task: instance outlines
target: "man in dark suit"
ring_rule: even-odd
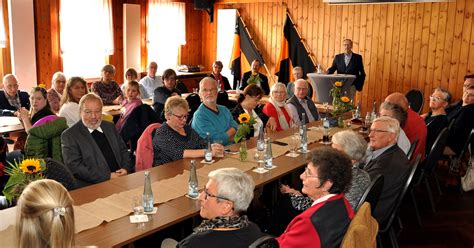
[[[354,86],[357,91],[362,91],[365,79],[366,74],[365,74],[362,56],[358,54],[352,52],[352,47],[353,45],[352,40],[348,39],[343,40],[344,52],[335,56],[332,66],[327,70],[327,74],[333,74],[336,70],[338,74],[349,74],[357,76],[352,85]]]
[[[254,60],[251,65],[252,68],[251,71],[244,73],[242,78],[240,90],[244,90],[247,85],[252,84],[256,84],[262,88],[265,93],[265,95],[269,95],[270,91],[270,90],[267,77],[259,72],[259,71],[261,64],[259,60]]]
[[[81,98],[79,103],[80,109],[81,120],[74,125],[63,132],[61,138],[64,163],[71,171],[76,179],[77,186],[81,187],[97,183],[118,177],[127,175],[131,170],[130,157],[125,144],[117,132],[113,123],[106,122],[102,122],[102,99],[93,93],[89,93]]]
[[[367,165],[363,169],[368,172],[372,180],[378,174],[384,175],[384,183],[382,191],[373,215],[381,226],[386,221],[387,221],[398,197],[402,191],[409,169],[409,162],[406,155],[397,145],[397,140],[400,130],[399,122],[397,120],[387,116],[376,118],[371,126],[369,136],[370,140],[369,145],[369,152]]]
[[[18,90],[19,85],[17,80],[15,76],[11,74],[6,74],[3,79],[3,90],[0,90],[0,116],[13,116],[15,112],[24,107],[29,110],[30,106],[29,96],[27,92],[22,91]]]

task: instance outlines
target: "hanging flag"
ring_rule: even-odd
[[[310,57],[310,55],[306,49],[288,13],[287,13],[283,31],[284,35],[282,42],[280,56],[280,63],[278,63],[275,69],[275,73],[278,77],[278,81],[287,84],[290,80],[292,73],[292,69],[297,66],[303,67],[303,74],[314,72],[316,70],[316,66]]]
[[[243,73],[242,68],[249,68],[252,61],[256,59],[260,61],[262,66],[265,63],[263,59],[251,38],[249,33],[243,22],[241,16],[237,15],[236,19],[234,41],[232,52],[230,69],[234,77],[233,84],[233,88],[237,89],[238,85],[237,85],[241,78]]]

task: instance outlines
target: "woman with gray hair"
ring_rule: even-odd
[[[47,92],[47,98],[50,105],[51,109],[54,113],[58,113],[60,109],[60,102],[66,83],[66,78],[64,74],[62,72],[58,71],[58,72],[54,73],[52,79],[52,83],[51,87]]]
[[[235,248],[240,247],[247,247],[263,235],[258,226],[248,220],[247,216],[242,214],[248,207],[253,198],[254,182],[250,176],[238,169],[234,168],[223,168],[209,172],[209,180],[204,189],[199,196],[200,206],[200,216],[205,219],[200,225],[195,228],[193,233],[180,242],[177,247],[206,247],[210,248],[217,247]]]
[[[426,150],[427,155],[431,150],[432,146],[438,135],[444,127],[448,126],[448,119],[447,115],[446,110],[451,100],[451,95],[447,90],[440,88],[436,88],[433,92],[429,98],[429,105],[431,111],[421,116],[424,118],[427,127]]]
[[[367,143],[361,135],[351,130],[344,130],[333,135],[332,140],[332,148],[345,153],[351,159],[352,165],[352,179],[351,184],[344,193],[344,195],[349,202],[353,209],[356,209],[359,201],[366,189],[370,183],[370,177],[367,172],[358,168],[360,161],[364,158],[367,148]],[[300,210],[304,210],[310,207],[313,202],[310,198],[302,195],[299,191],[290,188],[286,185],[282,185],[281,189],[282,193],[290,193],[291,202],[294,208]]]
[[[100,96],[102,100],[104,105],[116,105],[120,104],[123,100],[123,95],[121,90],[118,84],[113,80],[116,72],[115,67],[109,64],[103,67],[101,71],[101,81],[94,82],[92,85],[91,90],[95,93]]]
[[[278,82],[278,83],[274,84],[271,89],[269,102],[264,106],[263,111],[268,117],[273,117],[275,120],[279,120],[275,123],[277,123],[276,131],[280,131],[288,129],[294,126],[294,122],[291,117],[290,112],[286,103],[287,94],[286,90],[286,86],[282,83]]]

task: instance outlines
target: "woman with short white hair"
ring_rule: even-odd
[[[66,78],[64,74],[59,71],[55,73],[54,74],[52,78],[52,86],[47,92],[47,98],[50,105],[51,109],[54,113],[58,113],[60,109],[60,101],[62,97],[63,92],[65,88],[66,82]]]
[[[288,129],[294,126],[294,123],[291,117],[290,112],[286,103],[287,93],[285,84],[279,82],[273,85],[271,89],[269,102],[264,106],[263,111],[268,117],[273,117],[276,121],[277,126],[275,131],[280,131]]]

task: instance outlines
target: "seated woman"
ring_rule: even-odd
[[[154,161],[153,165],[156,166],[184,158],[197,158],[204,157],[205,149],[207,144],[205,140],[200,137],[186,122],[188,116],[189,108],[187,101],[179,96],[172,96],[166,100],[164,111],[165,115],[166,121],[162,126],[155,131],[155,135],[153,139],[154,155]],[[223,146],[220,144],[212,144],[212,157],[223,154]]]
[[[300,176],[303,185],[302,192],[310,197],[313,201],[312,206],[293,219],[280,237],[276,238],[281,248],[290,247],[339,247],[340,244],[354,215],[353,211],[349,203],[344,197],[343,193],[349,185],[351,180],[351,161],[345,154],[332,148],[326,147],[319,147],[311,152],[311,159],[304,171]]]
[[[126,99],[122,101],[121,105],[124,110],[116,124],[116,129],[120,132],[125,121],[130,114],[134,109],[142,104],[142,102],[140,99],[140,90],[139,92],[140,87],[137,81],[130,81],[127,85],[125,92]]]
[[[426,154],[430,154],[429,153],[438,135],[444,127],[448,126],[448,121],[447,114],[445,109],[449,104],[451,100],[451,95],[447,90],[440,88],[436,88],[433,92],[429,98],[430,100],[429,105],[431,111],[421,116],[425,119],[425,122],[427,127],[426,150]]]
[[[246,113],[255,119],[255,124],[250,128],[251,130],[247,137],[247,139],[251,137],[258,136],[260,126],[265,126],[268,130],[275,131],[276,127],[276,123],[275,118],[267,116],[261,109],[257,107],[261,98],[264,94],[264,91],[258,85],[254,84],[249,84],[239,96],[237,101],[238,105],[230,112],[238,123],[239,114]]]
[[[286,90],[286,86],[282,83],[277,83],[272,86],[270,94],[270,101],[264,106],[263,111],[267,116],[272,117],[276,120],[278,120],[276,123],[276,131],[280,131],[288,129],[294,126],[294,123],[291,117],[286,101],[287,95]]]
[[[123,95],[118,84],[113,80],[116,72],[114,65],[105,65],[101,71],[101,81],[94,82],[91,88],[93,92],[100,96],[102,100],[104,105],[117,105],[121,103],[123,99]]]
[[[61,107],[59,112],[59,116],[66,118],[67,124],[70,127],[76,123],[81,119],[80,115],[79,102],[82,97],[87,93],[87,83],[83,78],[79,77],[71,77],[68,81],[63,95],[61,101]]]
[[[263,235],[258,226],[248,220],[247,216],[244,214],[253,198],[254,188],[254,182],[250,176],[238,169],[234,168],[223,168],[209,172],[209,180],[204,189],[199,196],[200,206],[200,216],[204,219],[200,225],[195,228],[193,233],[180,242],[177,247],[183,248],[188,247],[203,247],[212,248],[225,247],[230,248],[247,247]]]
[[[368,173],[359,168],[360,160],[363,159],[367,148],[367,143],[361,135],[351,130],[347,130],[336,133],[332,137],[332,147],[348,155],[352,163],[352,177],[351,184],[344,193],[345,196],[351,205],[352,209],[356,209],[360,199],[369,185],[370,183],[370,177]],[[305,210],[310,207],[313,202],[311,198],[304,196],[300,192],[285,185],[282,185],[281,192],[290,194],[291,202],[294,208],[300,210]]]
[[[24,190],[19,198],[18,203],[16,230],[16,235],[17,247],[64,247],[66,248],[74,246],[75,223],[72,203],[72,199],[66,189],[59,183],[53,180],[47,179],[42,179],[30,183]]]
[[[223,76],[221,73],[223,66],[222,62],[220,61],[215,61],[213,64],[213,70],[209,77],[213,78],[217,81],[218,87],[218,91],[224,91],[231,90],[231,87],[227,77]]]
[[[154,95],[153,99],[154,101],[153,106],[155,111],[160,117],[160,122],[164,122],[164,106],[167,99],[171,96],[181,95],[181,93],[176,87],[176,81],[177,77],[176,72],[172,69],[167,69],[162,73],[162,78],[164,85],[156,88],[154,91]]]
[[[60,102],[65,86],[66,82],[66,78],[64,74],[63,73],[58,71],[54,75],[53,73],[52,82],[52,86],[47,92],[47,98],[50,105],[51,109],[54,113],[58,113],[60,108]]]
[[[51,115],[55,115],[51,110],[47,98],[47,92],[44,88],[40,87],[34,87],[30,93],[30,105],[31,103],[30,111],[23,107],[18,111],[18,115],[21,120],[26,131],[28,132],[31,127],[39,120],[44,117]]]

